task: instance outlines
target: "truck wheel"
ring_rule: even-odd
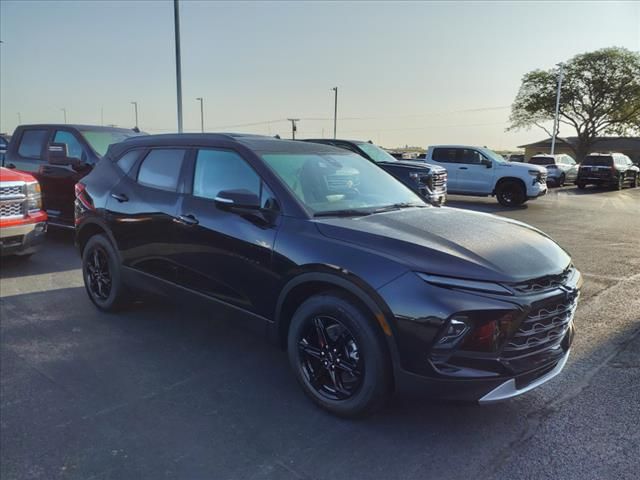
[[[509,180],[500,184],[496,191],[496,196],[499,203],[504,206],[513,207],[522,205],[527,200],[524,186],[520,182],[513,180]]]
[[[560,187],[564,186],[566,179],[564,172],[559,178],[558,183],[557,181],[557,186]]]
[[[633,178],[631,185],[631,188],[636,188],[638,185],[638,174],[636,174]]]
[[[583,182],[578,181],[577,180],[576,185],[579,189],[584,189],[586,186],[587,185]]]
[[[624,187],[624,179],[623,175],[620,175],[618,179],[617,185],[614,185],[614,189],[615,188],[618,190],[622,190]]]

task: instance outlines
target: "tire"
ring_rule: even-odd
[[[585,189],[586,185],[585,183],[577,181],[576,184],[577,188],[580,189]]]
[[[614,188],[618,190],[622,190],[624,187],[624,178],[621,174],[618,179],[617,184],[614,184]]]
[[[566,179],[564,172],[559,178],[558,183],[557,181],[557,186],[560,187],[564,186]]]
[[[526,196],[526,192],[524,187],[520,182],[513,180],[507,180],[500,184],[496,190],[496,196],[499,203],[504,206],[513,207],[519,206],[525,203],[527,199]]]
[[[631,188],[637,188],[638,186],[638,174],[636,174],[633,178],[631,185]]]
[[[305,393],[316,405],[333,414],[344,417],[361,417],[373,413],[384,405],[391,395],[393,386],[391,362],[383,335],[369,314],[346,296],[338,292],[329,292],[310,297],[297,310],[292,319],[288,334],[288,355],[291,366],[298,381]]]
[[[90,299],[96,307],[103,311],[110,312],[117,311],[125,305],[128,298],[126,294],[126,288],[122,280],[121,266],[116,252],[108,238],[102,233],[91,237],[85,246],[82,257],[82,269],[85,288]]]

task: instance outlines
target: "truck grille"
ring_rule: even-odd
[[[569,266],[565,271],[558,275],[554,275],[543,277],[512,285],[512,288],[520,293],[528,294],[541,292],[549,290],[555,289],[566,283],[568,279],[572,277],[575,272],[575,268]]]
[[[20,195],[24,194],[24,184],[13,184],[15,185],[0,186],[0,198],[7,196],[13,196]]]
[[[519,328],[503,349],[502,357],[509,360],[523,357],[537,353],[542,350],[558,348],[569,329],[577,307],[578,294],[563,294],[543,301],[534,307],[521,324]]]
[[[431,175],[429,187],[433,190],[441,190],[446,187],[447,179],[447,172],[438,172]]]
[[[0,217],[15,217],[24,215],[23,208],[23,203],[22,199],[17,201],[0,201]]]

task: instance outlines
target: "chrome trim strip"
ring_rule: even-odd
[[[523,394],[547,382],[559,374],[563,369],[568,359],[570,351],[570,349],[553,369],[543,376],[538,378],[523,388],[518,390],[516,387],[515,379],[510,379],[505,382],[478,400],[478,403],[482,405],[504,401]]]
[[[15,236],[21,236],[26,235],[35,230],[40,225],[46,225],[45,222],[33,222],[29,223],[4,227],[0,228],[0,238],[5,238]]]

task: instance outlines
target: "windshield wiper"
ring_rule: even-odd
[[[375,209],[374,213],[379,213],[389,211],[402,209],[407,208],[423,208],[428,206],[424,204],[410,203],[405,202],[403,203],[397,203],[385,206]]]
[[[338,217],[363,216],[369,215],[373,212],[370,211],[354,209],[343,209],[341,210],[337,210],[318,212],[314,214],[314,217],[337,216]]]

